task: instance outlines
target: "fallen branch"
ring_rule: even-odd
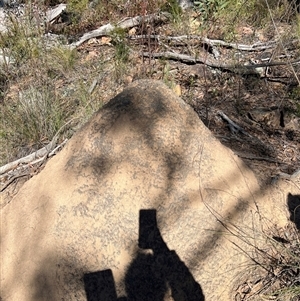
[[[230,119],[226,114],[221,111],[219,111],[218,114],[226,121],[227,121],[231,132],[234,134],[237,134],[238,132],[242,132],[241,133],[250,137],[252,136],[249,134],[242,128]]]
[[[35,152],[25,157],[24,157],[0,167],[0,175],[4,174],[10,170],[14,169],[20,164],[27,164],[31,162],[42,157],[44,157],[40,160],[43,160],[48,157],[48,155],[52,152],[55,147],[58,137],[59,133],[76,118],[72,118],[67,122],[63,125],[60,128],[56,133],[49,144]],[[67,140],[64,140],[64,141],[61,145],[65,144]]]
[[[51,24],[55,22],[55,21],[62,13],[65,9],[66,9],[67,5],[62,3],[56,7],[52,9],[47,10],[46,13],[46,17],[45,15],[46,20],[45,20],[46,22]]]
[[[171,16],[169,13],[163,12],[161,13],[148,15],[142,16],[138,16],[131,18],[126,18],[121,21],[118,24],[117,22],[117,27],[124,28],[130,28],[139,25],[143,23],[156,22],[165,22],[169,20]]]
[[[244,51],[260,51],[272,48],[277,44],[277,41],[271,41],[267,43],[257,43],[250,45],[241,44],[235,43],[228,43],[224,41],[220,40],[213,40],[199,36],[195,35],[170,36],[154,35],[136,35],[134,36],[130,36],[130,39],[134,40],[143,39],[154,39],[158,41],[164,41],[173,42],[173,45],[183,45],[187,44],[191,45],[201,44],[205,44],[212,47],[218,46],[222,46],[227,48],[231,48]]]
[[[116,28],[121,28],[125,29],[127,28],[131,28],[144,23],[148,23],[154,21],[159,21],[164,22],[168,20],[169,18],[169,14],[167,13],[161,13],[159,14],[154,14],[143,16],[138,16],[131,18],[127,18],[121,21],[115,26],[109,23],[100,27],[99,28],[84,34],[77,42],[70,44],[71,49],[79,46],[86,41],[92,38],[108,35]]]
[[[0,175],[4,174],[15,168],[20,164],[24,165],[29,164],[35,164],[41,161],[45,158],[45,156],[51,157],[52,156],[56,153],[58,149],[64,146],[68,140],[69,139],[66,139],[60,144],[56,147],[55,148],[56,143],[56,139],[53,139],[51,142],[44,147],[33,153],[24,157],[9,163],[1,167],[0,168]]]
[[[230,43],[220,40],[214,40],[206,38],[203,38],[202,41],[207,44],[211,46],[221,46],[229,48],[231,48],[244,51],[259,51],[269,49],[274,47],[278,42],[276,41],[271,41],[267,43],[257,43],[250,45],[240,44],[234,43]]]
[[[281,172],[277,175],[281,178],[289,180],[294,180],[298,177],[300,176],[300,169],[297,170],[292,174],[291,175],[286,173]]]
[[[300,63],[300,58],[290,62],[274,62],[258,64],[244,65],[231,64],[226,64],[219,62],[215,60],[208,59],[207,56],[201,57],[194,57],[187,55],[167,51],[163,52],[155,53],[143,52],[143,56],[147,57],[171,59],[181,61],[187,63],[195,63],[193,64],[201,63],[213,68],[217,68],[227,70],[239,74],[259,74],[259,71],[255,69],[260,68],[274,66],[294,65]]]
[[[80,39],[80,40],[71,44],[70,43],[70,48],[73,49],[79,46],[86,41],[92,38],[108,35],[115,27],[109,23],[109,24],[104,25],[99,28],[92,31],[84,34]]]
[[[1,167],[0,168],[0,175],[5,173],[17,167],[18,165],[23,164],[27,164],[39,158],[43,157],[48,153],[54,148],[56,143],[56,138],[49,143],[49,144],[35,152],[27,156],[14,161],[7,164]]]
[[[43,164],[47,158],[54,156],[57,152],[60,149],[67,143],[68,139],[65,139],[64,141],[52,150],[48,151],[44,156],[33,161],[29,162],[21,167],[19,167],[12,173],[16,174],[6,182],[4,185],[0,190],[0,192],[2,192],[17,179],[26,176],[33,176],[37,171]],[[21,173],[20,172],[27,168],[29,165],[32,166],[36,164],[41,163],[36,167],[34,172],[29,171]],[[33,154],[30,155],[24,158],[26,158],[33,155]],[[17,161],[12,162],[13,163]]]

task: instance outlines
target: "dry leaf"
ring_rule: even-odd
[[[136,33],[136,28],[135,27],[131,28],[128,32],[129,36],[134,36]]]
[[[177,96],[181,96],[182,92],[181,91],[181,86],[178,84],[174,86],[173,89],[173,90]]]
[[[98,44],[98,42],[96,38],[92,38],[88,40],[87,44],[89,45],[94,44]]]
[[[101,44],[104,45],[111,45],[111,43],[110,43],[112,39],[113,38],[109,37],[103,36],[101,39]]]

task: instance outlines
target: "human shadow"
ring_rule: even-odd
[[[293,195],[290,193],[289,192],[287,199],[287,203],[290,214],[290,220],[296,225],[297,229],[300,229],[300,195]]]
[[[105,301],[106,300],[108,301],[117,300],[117,295],[116,293],[114,280],[112,272],[109,268],[108,270],[99,271],[85,274],[83,279],[84,281],[84,285],[87,298],[88,301],[96,301],[101,300]]]
[[[161,235],[157,225],[156,214],[156,210],[151,209],[149,210],[140,210],[139,231],[139,239],[138,244],[141,250],[130,264],[127,270],[124,280],[127,297],[117,298],[112,272],[108,270],[85,274],[84,277],[84,282],[87,299],[87,301],[96,301],[100,300],[107,301],[125,301],[149,301],[163,301],[169,286],[172,296],[175,301],[204,301],[205,299],[201,287],[195,280],[187,267],[180,259],[176,252],[168,248]],[[142,250],[149,250],[144,254]]]

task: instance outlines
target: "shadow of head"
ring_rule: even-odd
[[[167,288],[166,282],[161,272],[155,269],[155,258],[151,254],[147,254],[139,253],[135,259],[130,266],[126,274],[125,279],[126,292],[129,300],[143,300],[148,301],[152,300],[163,301]]]
[[[300,195],[293,195],[290,193],[288,194],[287,203],[290,214],[290,220],[296,224],[297,229],[300,229]]]
[[[138,242],[139,250],[128,267],[126,272],[124,282],[127,297],[117,298],[112,271],[108,270],[101,271],[84,274],[83,280],[88,301],[106,300],[115,301],[164,301],[168,291],[170,290],[174,301],[204,301],[205,298],[200,285],[194,279],[188,268],[175,252],[169,249],[162,237],[157,224],[156,213],[156,209],[148,209],[144,210],[140,210],[139,225],[139,237]]]
[[[112,300],[117,300],[116,290],[115,289],[115,285],[113,277],[112,272],[109,268],[108,270],[101,271],[84,274],[84,285],[87,298],[88,301],[109,300],[114,301]]]
[[[163,301],[167,287],[163,278],[154,272],[152,267],[153,263],[153,258],[151,255],[143,254],[139,254],[134,261],[134,262],[130,267],[125,278],[127,297],[123,297],[117,298],[114,280],[111,269],[107,270],[90,273],[84,275],[84,283],[87,299],[87,301],[97,301],[101,300],[108,301],[128,301],[141,300],[146,301],[150,300]]]

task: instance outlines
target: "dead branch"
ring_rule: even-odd
[[[48,144],[44,147],[33,153],[24,157],[9,163],[1,167],[0,168],[0,175],[5,173],[17,167],[18,165],[23,164],[27,164],[39,158],[43,157],[48,153],[54,148],[56,143],[56,139],[54,139]]]
[[[53,157],[51,156],[57,155],[55,154],[59,151],[58,150],[63,148],[66,143],[67,143],[68,139],[66,138],[63,142],[56,146],[53,150],[49,152],[48,157]]]
[[[181,61],[187,63],[195,63],[193,64],[201,63],[213,68],[217,68],[230,71],[239,74],[260,74],[256,69],[265,67],[276,66],[295,65],[300,63],[300,58],[290,62],[274,62],[258,64],[241,65],[233,64],[225,64],[216,60],[208,59],[207,56],[199,57],[193,57],[188,55],[172,52],[167,51],[163,52],[155,53],[143,52],[143,56],[147,57],[160,58],[171,59]]]
[[[230,43],[220,40],[214,40],[206,38],[202,38],[202,41],[208,45],[211,46],[221,46],[229,48],[231,48],[244,51],[259,51],[269,49],[274,47],[278,42],[276,41],[272,41],[265,43],[255,43],[251,45],[240,44],[234,43]]]
[[[115,26],[109,23],[100,27],[99,28],[84,34],[77,42],[70,44],[70,48],[75,48],[79,46],[86,41],[92,38],[108,35],[116,28],[122,28],[124,29],[133,27],[144,23],[148,23],[154,21],[159,21],[164,22],[168,20],[169,18],[169,14],[167,13],[161,13],[159,14],[154,14],[143,16],[138,16],[131,18],[127,18],[121,21]]]
[[[56,154],[58,150],[64,146],[68,140],[69,139],[65,139],[62,143],[55,147],[57,138],[56,136],[51,142],[44,147],[33,153],[27,156],[14,161],[7,164],[1,167],[0,168],[0,175],[4,174],[15,168],[19,165],[21,164],[26,166],[26,164],[31,164],[29,165],[35,164],[43,160],[44,160],[45,156],[50,157]]]
[[[51,24],[55,22],[55,21],[61,14],[65,9],[66,9],[67,5],[62,3],[56,7],[52,9],[47,10],[46,13],[46,22]]]
[[[294,180],[300,176],[300,169],[296,170],[293,174],[290,174],[292,175],[285,173],[282,172],[278,173],[277,177],[283,179],[290,180]]]
[[[166,41],[171,42],[176,45],[181,45],[190,44],[194,45],[201,44],[205,44],[212,47],[218,46],[222,46],[227,48],[231,48],[244,51],[260,51],[272,48],[277,44],[277,41],[271,41],[267,43],[257,43],[250,45],[241,44],[235,43],[228,43],[224,41],[220,40],[214,40],[202,37],[195,35],[170,36],[154,35],[136,35],[134,36],[130,36],[130,39],[134,40],[150,38],[150,39],[154,39],[158,41]]]
[[[72,118],[67,122],[63,125],[61,127],[54,136],[49,144],[35,152],[25,157],[24,157],[0,167],[0,175],[1,175],[11,170],[16,168],[18,165],[23,164],[32,164],[33,161],[37,159],[41,158],[41,160],[45,160],[54,149],[58,149],[54,147],[56,145],[59,133],[69,124],[76,118]],[[65,140],[57,147],[59,148],[60,146],[65,144],[67,140]]]
[[[10,178],[4,185],[0,190],[0,192],[2,192],[17,179],[26,176],[31,176],[36,173],[46,160],[46,159],[55,155],[58,151],[60,149],[67,143],[68,139],[65,139],[62,143],[55,147],[54,149],[49,147],[47,153],[43,156],[42,157],[29,162],[28,163],[17,168],[11,174],[10,170],[5,173],[10,174]],[[21,159],[27,158],[30,156],[32,157],[33,155],[49,146],[50,142],[47,146],[32,154],[26,157],[25,157]],[[23,172],[25,171],[24,170],[28,169],[29,165],[30,167],[34,166],[34,172],[28,171]],[[7,167],[7,165],[16,166],[10,164],[17,162],[15,161],[13,162],[6,165]],[[3,175],[4,173],[0,176],[2,177],[7,177],[7,175]],[[41,163],[39,165],[35,166],[35,165],[39,163]],[[43,153],[44,152],[40,152],[39,154]],[[22,159],[17,160],[18,161]]]
[[[163,13],[154,14],[143,16],[138,16],[131,18],[126,18],[121,21],[117,24],[117,27],[124,28],[130,28],[139,25],[143,23],[158,22],[165,22],[169,20],[170,18],[170,14],[165,12],[161,12]]]
[[[70,48],[72,49],[77,47],[79,46],[86,41],[92,38],[107,35],[112,31],[115,27],[109,23],[107,24],[102,26],[97,29],[94,30],[84,34],[78,41],[71,44],[70,43]]]
[[[241,132],[241,133],[250,137],[252,136],[249,134],[242,128],[230,119],[226,114],[221,111],[218,112],[218,113],[222,118],[223,119],[228,122],[228,123],[230,130],[233,134],[235,134],[239,132]]]

